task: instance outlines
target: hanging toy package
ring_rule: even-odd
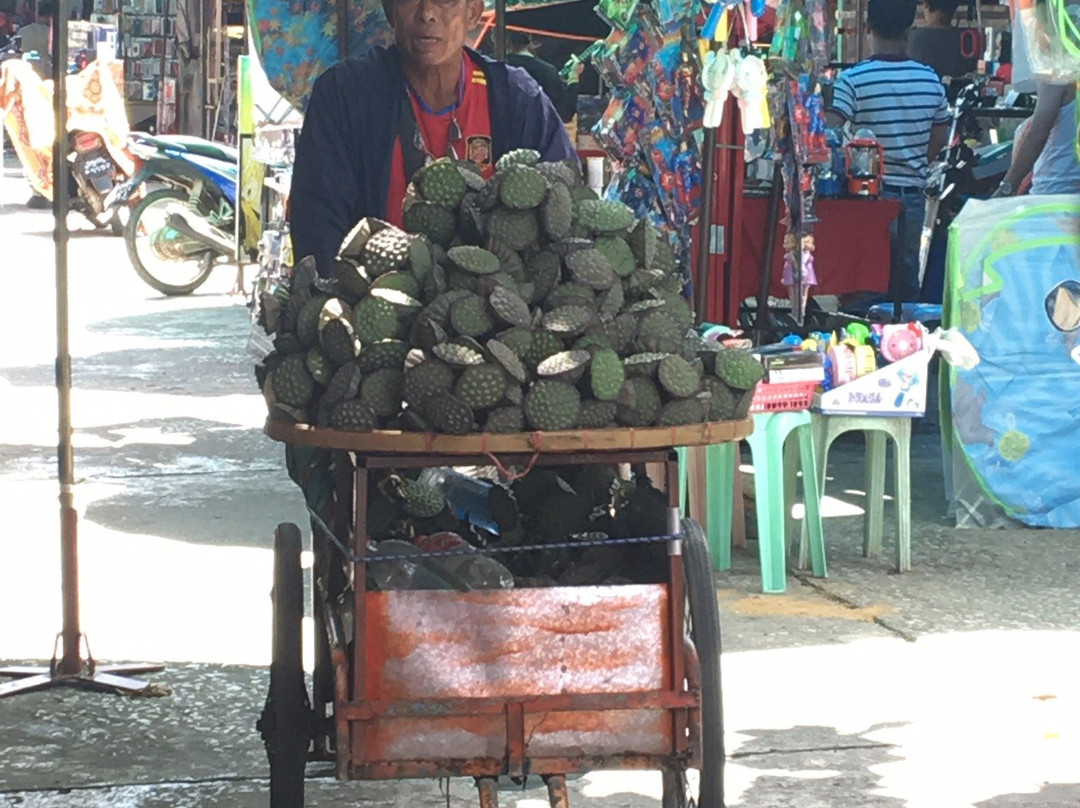
[[[625,28],[631,23],[638,5],[638,0],[600,0],[595,9],[597,14],[615,28]]]
[[[1029,72],[1036,77],[1047,78],[1057,81],[1080,81],[1080,3],[1075,0],[1015,0],[1013,19],[1014,36],[1023,39],[1020,50],[1026,53]]]

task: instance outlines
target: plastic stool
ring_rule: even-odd
[[[895,493],[897,528],[897,571],[904,572],[911,570],[911,530],[910,453],[911,417],[897,416],[856,416],[813,413],[812,419],[822,492],[824,492],[829,448],[839,435],[852,431],[864,431],[866,443],[865,483],[867,502],[864,517],[863,554],[868,557],[881,555],[882,547],[887,440],[891,437],[894,443],[895,455]]]
[[[754,432],[748,437],[755,471],[755,499],[763,593],[782,593],[786,591],[787,532],[784,450],[788,437],[796,432],[803,475],[803,487],[806,513],[804,523],[808,528],[807,548],[814,577],[826,577],[827,573],[820,508],[820,498],[812,426],[809,411],[753,414]],[[724,570],[731,568],[731,532],[734,486],[736,443],[708,446],[706,464],[708,484],[707,513],[707,533],[715,569]]]

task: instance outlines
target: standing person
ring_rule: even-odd
[[[342,62],[327,70],[314,85],[296,151],[290,203],[291,234],[296,257],[315,256],[320,275],[328,276],[343,238],[358,220],[369,215],[401,224],[402,204],[410,178],[427,160],[448,157],[475,161],[487,177],[501,155],[518,148],[536,149],[547,162],[577,157],[552,103],[526,71],[487,59],[465,46],[468,32],[479,24],[484,8],[484,0],[384,0],[383,8],[394,32],[395,46],[375,49],[363,59]]]
[[[51,31],[51,18],[54,12],[54,6],[50,0],[46,0],[38,6],[35,22],[21,26],[16,33],[20,38],[20,49],[24,55],[36,51],[39,57],[38,61],[33,63],[41,78],[46,80],[52,78]]]
[[[912,29],[910,33],[908,53],[913,60],[932,67],[940,78],[964,76],[975,72],[978,64],[978,53],[965,57],[965,37],[975,43],[981,41],[979,29],[960,29],[953,24],[959,0],[922,0],[926,26]]]
[[[995,197],[1010,196],[1017,192],[1030,174],[1030,194],[1080,194],[1080,162],[1076,150],[1078,120],[1077,115],[1076,85],[1041,81],[1038,87],[1035,110],[1018,131],[1010,167],[995,193]]]
[[[925,185],[930,157],[937,155],[946,144],[949,117],[944,88],[933,69],[907,57],[907,34],[915,19],[916,0],[870,0],[867,11],[873,56],[841,74],[835,83],[830,114],[831,124],[847,123],[853,130],[869,127],[883,147],[885,168],[882,196],[901,201],[900,213],[892,228],[891,288],[893,300],[917,300],[920,289],[918,273],[920,236],[925,212]]]
[[[506,58],[506,63],[523,69],[538,83],[552,103],[564,123],[569,123],[577,113],[578,81],[584,68],[584,63],[578,63],[574,81],[568,84],[564,82],[556,68],[551,64],[535,55],[533,42],[531,36],[517,31],[508,31],[508,39],[511,51]]]

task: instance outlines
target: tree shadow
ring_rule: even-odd
[[[902,808],[907,804],[902,800],[879,793],[881,777],[872,768],[903,759],[892,751],[895,746],[868,738],[872,732],[898,725],[881,723],[858,733],[846,734],[827,726],[801,726],[780,730],[739,730],[739,734],[750,738],[728,757],[731,764],[761,770],[735,803],[729,794],[729,803],[743,805],[798,806],[802,808],[831,808],[839,804],[857,805],[861,808]]]
[[[1003,794],[975,804],[979,808],[1074,808],[1080,804],[1080,783],[1048,783],[1043,785],[1037,793],[1023,793]]]

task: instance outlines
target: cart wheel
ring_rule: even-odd
[[[701,671],[701,721],[702,767],[699,772],[674,771],[664,773],[663,808],[724,808],[724,775],[725,755],[723,733],[723,713],[720,663],[721,641],[717,597],[705,535],[701,527],[694,520],[684,519],[683,524],[683,558],[687,597],[687,630],[698,653]]]
[[[281,523],[275,532],[274,559],[272,656],[268,697],[257,726],[266,748],[270,766],[270,808],[302,808],[304,804],[304,771],[313,725],[313,716],[304,680],[301,628],[303,612],[303,583],[300,563],[301,537],[299,528],[295,524]]]

